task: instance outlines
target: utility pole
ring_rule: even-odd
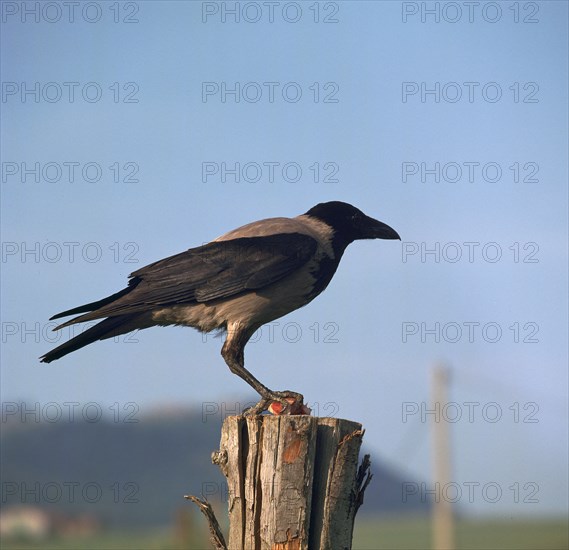
[[[445,365],[439,364],[434,367],[432,373],[432,406],[439,413],[435,415],[432,433],[432,444],[433,476],[436,490],[433,511],[432,532],[433,550],[455,550],[453,511],[451,502],[445,498],[446,494],[445,488],[452,480],[452,474],[449,435],[449,426],[441,414],[444,406],[448,403],[448,390],[450,371]]]

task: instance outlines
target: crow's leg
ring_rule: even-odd
[[[231,372],[241,378],[246,382],[261,396],[261,400],[254,406],[245,410],[244,414],[248,416],[257,415],[268,409],[272,402],[277,402],[281,403],[285,414],[292,409],[295,404],[303,405],[303,396],[298,393],[290,391],[282,391],[276,392],[271,390],[264,385],[247,370],[244,366],[244,349],[245,345],[254,332],[250,330],[240,330],[238,324],[234,324],[228,331],[226,340],[222,348],[221,353]],[[292,399],[293,403],[292,405],[287,398]]]

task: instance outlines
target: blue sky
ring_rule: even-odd
[[[299,215],[323,200],[345,200],[396,228],[404,242],[357,242],[349,248],[329,289],[309,306],[282,319],[247,348],[246,364],[268,387],[301,390],[308,402],[364,424],[367,443],[376,455],[414,476],[431,480],[430,425],[415,414],[402,421],[402,408],[429,402],[430,368],[441,360],[452,367],[451,402],[476,404],[473,419],[451,423],[454,482],[498,483],[505,493],[497,504],[480,497],[461,503],[470,514],[539,515],[567,512],[567,2],[519,3],[519,23],[509,3],[475,8],[470,22],[466,6],[456,24],[445,21],[459,16],[444,1],[439,23],[420,10],[434,8],[434,2],[320,2],[318,24],[313,2],[276,7],[272,24],[263,3],[239,3],[241,21],[221,12],[235,3],[141,1],[128,3],[97,2],[85,16],[79,9],[72,22],[55,8],[22,18],[22,2],[2,2],[2,391],[3,401],[138,403],[143,412],[170,404],[230,401],[249,395],[243,382],[231,374],[219,355],[221,341],[184,328],[154,329],[135,334],[130,342],[99,342],[46,367],[36,357],[53,347],[47,319],[58,311],[103,297],[123,287],[130,272],[148,263],[205,242],[237,226],[262,217]],[[539,503],[515,502],[510,485],[537,484]],[[221,179],[222,163],[228,169],[249,164],[238,183],[230,172]],[[240,87],[241,95],[202,94],[206,82],[209,90]],[[298,102],[283,99],[283,90],[303,93]],[[504,416],[494,423],[490,404],[496,403]],[[437,183],[431,171],[438,163],[442,174]],[[28,172],[38,162],[40,182]],[[218,172],[204,177],[204,164]],[[40,90],[23,96],[22,88]]]

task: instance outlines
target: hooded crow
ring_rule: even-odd
[[[52,319],[81,314],[53,329],[58,330],[73,324],[99,319],[104,320],[42,356],[40,361],[49,363],[93,342],[151,326],[184,325],[206,332],[221,330],[227,333],[221,353],[231,372],[239,376],[260,394],[261,400],[246,414],[259,414],[275,402],[282,404],[278,409],[288,413],[302,410],[302,395],[290,391],[278,392],[272,391],[255,378],[244,366],[244,347],[258,328],[309,303],[326,288],[335,273],[346,247],[357,239],[400,239],[398,233],[387,225],[368,216],[350,204],[334,201],[316,205],[304,214],[293,218],[270,218],[251,223],[229,232],[209,243],[153,263],[132,273],[127,288],[103,299],[56,314]]]

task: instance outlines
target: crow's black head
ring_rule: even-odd
[[[367,216],[361,211],[350,204],[338,201],[320,203],[309,210],[305,214],[318,219],[333,227],[335,234],[335,238],[343,241],[346,245],[356,240],[363,239],[401,239],[396,231],[382,222]]]

